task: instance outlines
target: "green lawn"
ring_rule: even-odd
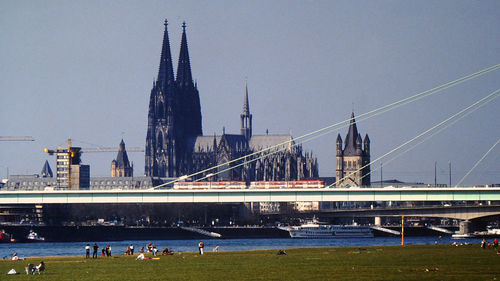
[[[207,253],[201,257],[196,253],[177,253],[172,256],[160,256],[160,260],[137,260],[130,256],[115,256],[110,258],[88,259],[81,257],[57,257],[29,258],[23,261],[0,260],[0,280],[210,280],[493,280],[500,279],[500,257],[494,249],[482,249],[477,245],[458,246],[444,245],[424,245],[418,246],[351,247],[296,249],[287,249],[287,255],[277,255],[275,250],[262,250],[256,251]],[[46,272],[41,275],[29,276],[25,275],[24,268],[28,262],[37,264],[42,260],[46,263]],[[20,275],[5,275],[12,268],[21,273]]]

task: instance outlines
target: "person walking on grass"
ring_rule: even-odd
[[[86,258],[88,259],[90,254],[90,246],[88,243],[85,247],[86,254]]]
[[[202,255],[203,255],[204,243],[203,241],[200,241],[198,245],[199,249],[199,254]]]
[[[98,250],[99,248],[97,244],[95,243],[94,242],[93,249],[93,258],[97,258]]]

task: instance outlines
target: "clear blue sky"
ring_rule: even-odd
[[[165,19],[169,20],[169,33],[175,68],[178,56],[183,20],[186,24],[193,76],[197,80],[201,99],[204,135],[220,134],[224,125],[227,132],[239,133],[239,115],[242,110],[245,82],[247,78],[255,134],[292,132],[296,136],[347,119],[353,108],[357,115],[442,84],[500,62],[500,1],[84,1],[1,1],[0,6],[0,136],[31,135],[36,142],[0,142],[0,178],[5,177],[8,169],[10,174],[38,174],[47,158],[55,170],[55,158],[42,153],[43,148],[64,145],[70,136],[76,146],[89,147],[93,145],[117,147],[122,137],[128,147],[144,147],[149,96],[153,80],[157,74]],[[500,137],[500,101],[496,100],[383,168],[384,179],[395,178],[404,181],[434,183],[434,164],[437,160],[438,183],[448,183],[448,160],[452,163],[454,185]],[[359,124],[360,134],[370,134],[372,158],[376,158],[500,87],[500,70]],[[348,129],[344,129],[303,145],[318,157],[321,176],[333,176],[335,167],[335,141],[338,132],[344,139]],[[500,183],[500,147],[496,147],[463,184]],[[84,163],[91,164],[91,176],[108,176],[115,153],[83,154]],[[128,157],[134,162],[136,176],[144,173],[144,154],[131,152]],[[375,171],[372,180],[380,180],[380,171]]]

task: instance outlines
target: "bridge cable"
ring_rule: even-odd
[[[484,154],[462,178],[455,186],[456,187],[458,187],[467,176],[472,172],[485,157],[489,154],[500,141],[500,137],[495,144]]]
[[[497,64],[479,71],[452,81],[441,85],[431,89],[400,100],[365,113],[358,116],[362,121],[364,116],[371,116],[365,118],[371,118],[373,114],[377,113],[376,115],[380,114],[401,106],[415,101],[427,96],[435,94],[449,88],[473,79],[500,68],[500,64]],[[224,166],[267,151],[270,151],[281,146],[291,145],[294,140],[293,137],[291,140],[283,142],[235,159],[188,175],[183,176],[163,184],[153,187],[155,189],[174,183],[184,178],[196,176]],[[352,118],[333,124],[295,138],[295,140],[299,140],[305,138],[323,131],[331,129],[343,124],[348,124]]]
[[[484,164],[485,167],[481,172],[478,177],[478,178],[482,178],[488,171],[486,170],[488,169],[493,165],[494,165],[500,156],[500,153],[496,154],[493,158],[490,158],[488,162]],[[494,174],[497,174],[498,172],[493,171]]]
[[[406,142],[387,153],[374,160],[362,167],[357,170],[351,172],[343,178],[340,179],[331,185],[327,186],[330,187],[336,185],[340,182],[365,168],[378,161],[399,149],[431,131],[459,115],[480,103],[484,102],[488,103],[498,96],[500,88],[489,95],[481,99],[475,103],[455,114],[443,121],[410,140]]]
[[[463,109],[444,120],[440,122],[434,126],[426,130],[415,137],[407,141],[386,153],[367,164],[356,170],[351,172],[341,179],[337,179],[334,183],[326,187],[332,187],[333,185],[337,185],[342,181],[365,168],[398,150],[414,141],[415,140],[423,136],[446,123],[456,117],[459,116],[468,110],[488,100],[491,101],[493,97],[497,98],[500,92],[500,89],[495,91],[477,101],[471,105]]]
[[[390,163],[406,153],[412,150],[421,144],[425,142],[434,136],[458,122],[486,105],[498,97],[500,95],[495,95],[497,96],[489,97],[491,98],[483,103],[484,104],[479,105],[475,108],[454,120],[445,126],[441,128],[437,131],[426,137],[422,140],[416,144],[392,158],[387,161],[383,163],[386,164]],[[380,169],[381,168],[375,168],[368,173],[362,176],[361,179],[371,174]],[[375,160],[369,164],[370,165],[372,165],[375,161]]]

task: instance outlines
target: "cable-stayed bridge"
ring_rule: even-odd
[[[263,202],[387,202],[409,201],[428,202],[448,201],[452,202],[463,201],[500,201],[500,188],[480,187],[461,187],[459,188],[324,188],[259,190],[255,189],[227,190],[125,190],[65,190],[43,191],[8,191],[0,192],[0,204],[74,204],[97,203],[215,203],[240,203]]]
[[[500,201],[500,188],[480,187],[458,187],[464,179],[493,149],[500,142],[500,138],[458,183],[456,187],[407,188],[363,188],[354,186],[349,188],[330,188],[351,175],[349,175],[324,188],[262,190],[258,189],[218,190],[188,190],[162,189],[163,186],[170,186],[176,182],[191,179],[195,181],[210,180],[213,176],[252,162],[259,158],[266,157],[284,149],[300,144],[336,131],[349,125],[350,119],[325,127],[296,138],[289,142],[282,143],[265,149],[189,175],[185,175],[148,190],[65,190],[31,191],[0,191],[0,204],[58,204],[135,203],[142,204],[161,203],[165,204],[174,203],[240,203],[263,202],[406,202],[438,202],[447,201],[451,202]],[[373,160],[353,173],[357,173],[369,166],[374,167],[375,162],[385,158],[384,165],[390,162],[491,102],[500,96],[500,88],[489,94],[412,138],[388,152]],[[362,121],[437,93],[500,68],[500,63],[477,72],[373,110],[358,116],[358,122]]]
[[[487,95],[432,126],[378,157],[363,165],[359,164],[356,170],[348,173],[341,178],[337,178],[335,182],[327,187],[337,186],[345,180],[357,174],[364,173],[365,169],[370,171],[361,178],[366,177],[373,173],[377,168],[373,169],[376,163],[384,160],[384,164],[386,165],[430,139],[466,117],[489,104],[500,96],[500,89],[497,89]],[[354,121],[355,117],[318,129],[288,141],[271,146],[259,151],[234,159],[228,161],[191,174],[182,176],[178,179],[170,181],[154,188],[160,188],[185,179],[190,178],[196,181],[208,180],[217,175],[256,161],[292,147],[315,139],[337,131],[341,129],[349,126],[350,122]],[[430,96],[438,94],[443,91],[494,71],[500,68],[500,63],[443,84],[433,88],[410,96],[372,110],[357,116],[357,122],[361,122]],[[455,187],[461,186],[462,182],[493,149],[500,143],[500,138],[492,146],[457,183]],[[362,183],[356,183],[358,186]]]

